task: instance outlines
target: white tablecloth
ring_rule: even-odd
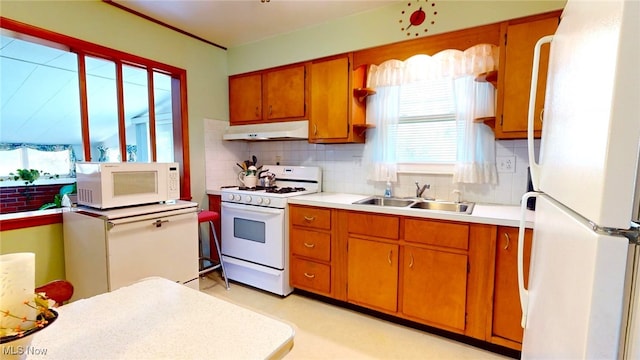
[[[278,358],[284,356],[293,346],[294,329],[291,325],[161,278],[151,278],[118,290],[71,303],[58,308],[59,316],[55,322],[35,335],[29,348],[28,359],[180,359],[257,359]]]

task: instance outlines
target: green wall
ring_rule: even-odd
[[[402,19],[406,22],[410,11],[405,0],[390,5],[363,13],[328,22],[291,33],[240,46],[229,48],[228,53],[229,74],[235,74],[333,55],[411,39],[416,36],[408,37],[402,30],[398,20]],[[477,26],[489,24],[511,19],[561,9],[565,6],[566,1],[550,0],[546,1],[534,0],[479,1],[435,0],[437,12],[435,16],[427,16],[427,23],[431,18],[436,22],[428,27],[428,34],[432,35]],[[400,14],[405,9],[405,15]]]
[[[53,280],[65,278],[64,259],[64,248],[62,224],[52,224],[23,229],[4,231],[0,232],[0,254],[23,252],[34,252],[36,258],[35,287]]]

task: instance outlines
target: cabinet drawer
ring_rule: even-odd
[[[445,222],[411,219],[406,219],[404,223],[405,237],[406,241],[421,243],[438,246],[467,250],[468,248],[468,238],[469,228],[468,224],[449,223]]]
[[[351,234],[358,234],[391,239],[399,239],[399,217],[368,214],[362,213],[348,213],[348,232]]]
[[[291,232],[290,237],[290,242],[291,250],[293,254],[311,258],[323,261],[330,261],[330,243],[331,239],[330,234],[326,233],[307,230],[294,228]]]
[[[329,209],[308,207],[296,206],[290,206],[290,220],[293,225],[322,229],[329,230],[331,227],[331,210]]]
[[[330,266],[300,259],[292,257],[291,271],[290,274],[292,284],[294,287],[298,286],[315,290],[326,293],[331,293],[330,282],[330,272],[331,274]]]

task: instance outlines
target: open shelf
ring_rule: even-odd
[[[474,122],[479,123],[483,123],[487,125],[491,128],[494,129],[495,127],[495,120],[496,120],[495,116],[490,116],[492,117],[484,117],[476,118],[475,117]]]
[[[376,94],[375,90],[371,88],[356,88],[353,90],[354,96],[358,97],[358,101],[362,102],[368,96]]]
[[[353,124],[353,126],[354,132],[355,132],[360,136],[362,136],[366,131],[367,130],[375,127],[375,125],[371,124]]]
[[[482,82],[487,82],[491,83],[494,87],[497,87],[498,72],[499,71],[495,70],[479,74],[475,79],[475,81]]]

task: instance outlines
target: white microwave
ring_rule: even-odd
[[[76,162],[77,200],[78,204],[103,209],[163,202],[180,198],[179,171],[178,163],[137,163],[133,162],[119,163],[89,162]]]

